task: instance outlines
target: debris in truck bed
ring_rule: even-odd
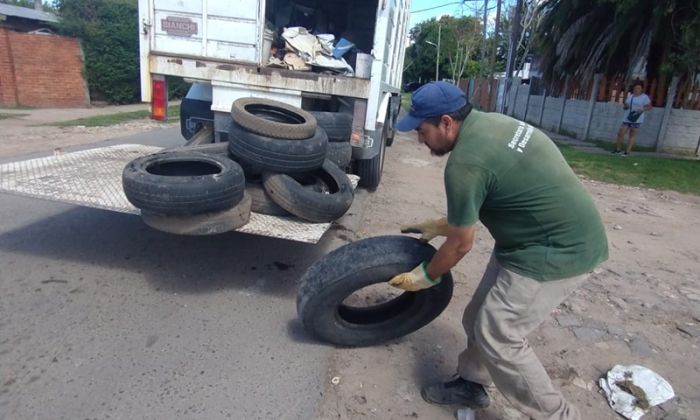
[[[286,43],[286,53],[283,61],[291,68],[297,70],[305,70],[288,54],[293,53],[298,55],[305,65],[318,67],[351,76],[355,73],[352,68],[343,58],[334,58],[333,53],[334,49],[333,44],[334,36],[331,34],[323,34],[315,35],[310,33],[306,28],[300,27],[294,27],[283,30],[282,37]],[[278,61],[274,59],[275,55],[278,59],[280,54],[276,54],[271,58],[270,62],[275,65],[279,65]]]

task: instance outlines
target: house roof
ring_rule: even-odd
[[[45,22],[58,22],[58,17],[52,13],[36,10],[35,9],[22,7],[4,4],[0,4],[0,16],[15,17]]]

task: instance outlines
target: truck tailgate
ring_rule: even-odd
[[[8,163],[0,165],[0,191],[32,197],[89,207],[139,215],[140,211],[127,200],[122,189],[122,170],[127,163],[138,157],[162,150],[157,147],[134,144],[123,144],[40,158]],[[280,217],[251,213],[250,222],[236,231],[240,232],[308,243],[317,243],[332,223],[308,223],[292,217]],[[349,174],[354,187],[357,185],[358,177]]]

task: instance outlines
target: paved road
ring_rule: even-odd
[[[187,237],[164,234],[146,227],[139,217],[0,194],[0,369],[0,419],[170,418],[233,419],[311,419],[318,405],[331,348],[310,341],[297,322],[295,304],[296,282],[306,268],[332,244],[328,234],[317,246],[234,233],[211,237]],[[181,141],[177,128],[160,131],[159,139],[147,134],[103,143],[137,143],[166,145]]]

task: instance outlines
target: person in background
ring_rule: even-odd
[[[422,389],[421,394],[427,402],[479,408],[489,405],[489,397],[484,387],[493,383],[514,406],[532,419],[581,419],[579,411],[556,390],[543,366],[525,337],[534,331],[568,295],[585,282],[594,268],[608,258],[608,245],[604,227],[593,200],[551,140],[544,133],[530,125],[501,114],[473,111],[464,93],[455,85],[445,82],[432,82],[414,91],[410,112],[395,125],[399,131],[416,130],[419,142],[425,144],[435,156],[450,154],[445,167],[444,181],[447,199],[447,217],[401,228],[403,233],[421,233],[423,241],[446,235],[446,240],[430,261],[424,261],[410,272],[401,273],[388,281],[392,286],[411,292],[432,287],[472,249],[479,220],[495,239],[494,250],[482,278],[465,310],[462,322],[467,336],[467,347],[458,358],[457,377],[451,381],[430,385]]]
[[[640,82],[636,82],[633,86],[632,95],[628,96],[624,104],[625,113],[622,124],[619,129],[615,149],[612,153],[617,155],[628,156],[631,152],[636,140],[637,132],[644,121],[644,113],[653,109],[650,98],[643,92],[643,86]],[[629,139],[625,150],[623,151],[625,133],[629,133]]]

